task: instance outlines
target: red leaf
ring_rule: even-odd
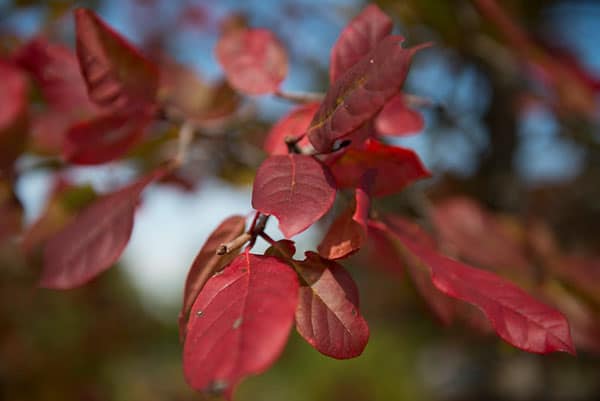
[[[374,176],[374,170],[369,170],[363,178],[361,186],[356,189],[355,200],[355,210],[348,209],[337,218],[331,226],[324,239],[318,247],[319,254],[323,257],[329,259],[339,259],[351,255],[360,249],[364,243],[367,237],[367,223],[370,206],[369,192]]]
[[[25,74],[13,64],[0,59],[0,168],[0,172],[4,170],[10,169],[15,161],[23,151],[25,147],[28,118],[28,83]]]
[[[471,267],[440,254],[432,246],[415,238],[423,235],[418,227],[400,218],[395,218],[393,224],[388,226],[391,233],[420,265],[429,271],[432,283],[440,292],[478,307],[487,317],[498,335],[507,342],[528,352],[545,353],[560,351],[575,353],[566,318],[559,312],[538,301],[510,282],[490,272]]]
[[[387,102],[391,98],[399,92],[407,74],[412,56],[421,48],[429,44],[409,49],[402,48],[399,44],[403,40],[400,36],[392,35],[386,37],[369,53],[363,57],[340,77],[330,88],[326,96],[309,127],[308,134],[309,140],[317,151],[322,153],[331,152],[334,148],[335,141],[349,134],[374,117]]]
[[[85,79],[90,97],[98,105],[118,110],[131,109],[144,109],[151,107],[154,103],[158,88],[159,78],[158,68],[102,20],[91,10],[79,8],[75,10],[75,14],[77,37],[77,54],[83,75]]]
[[[254,184],[252,198],[252,204],[255,209],[265,214],[277,216],[279,223],[279,227],[286,237],[291,237],[303,231],[324,215],[331,207],[335,199],[336,190],[327,167],[313,157],[304,155],[290,154],[272,156],[265,160],[258,170]]]
[[[340,158],[335,161],[330,167],[335,178],[338,188],[356,188],[360,183],[361,178],[365,172],[371,169],[377,171],[372,192],[374,196],[383,196],[395,193],[400,191],[413,182],[419,179],[427,178],[431,175],[424,167],[416,154],[412,150],[399,147],[386,145],[371,139],[366,142],[364,148],[351,148]]]
[[[431,210],[431,216],[436,228],[444,250],[449,253],[464,260],[469,263],[492,270],[503,270],[507,269],[521,273],[528,273],[530,264],[526,255],[525,245],[512,236],[508,229],[502,225],[498,217],[486,212],[473,200],[461,197],[457,197],[443,200]],[[478,246],[473,246],[474,242]]]
[[[72,126],[67,133],[63,147],[63,157],[71,163],[89,165],[104,163],[119,158],[125,154],[143,137],[144,131],[151,121],[151,116],[141,113],[135,115],[126,113],[120,114],[107,114]]]
[[[14,65],[0,59],[0,87],[0,139],[9,131],[7,130],[16,124],[18,120],[22,118],[26,112],[27,108],[27,100],[28,90],[27,79],[24,73]]]
[[[424,120],[422,114],[407,107],[401,94],[392,98],[384,107],[375,120],[375,127],[378,133],[384,135],[404,136],[418,133],[424,129]]]
[[[305,261],[297,262],[298,272],[307,285],[300,287],[300,298],[298,308],[296,312],[296,324],[299,334],[316,349],[323,354],[340,359],[352,358],[360,355],[366,346],[369,338],[369,330],[366,322],[359,312],[358,290],[352,278],[340,264],[324,259],[312,252],[307,252]]]
[[[223,221],[210,235],[198,253],[188,273],[185,285],[182,308],[179,317],[179,327],[181,338],[185,338],[185,330],[191,308],[201,290],[209,278],[216,272],[231,261],[238,254],[233,252],[223,255],[216,255],[217,250],[221,244],[229,242],[244,232],[245,224],[245,218],[242,216],[234,215]]]
[[[97,111],[97,107],[90,101],[83,77],[82,77],[78,61],[74,53],[69,49],[63,46],[49,42],[42,37],[38,37],[25,44],[15,56],[15,61],[33,76],[42,93],[45,100],[50,107],[63,113],[68,113],[71,118],[78,114],[80,119]]]
[[[147,184],[163,175],[165,171],[161,169],[116,192],[103,196],[86,208],[62,230],[48,241],[44,251],[44,265],[39,285],[46,288],[59,289],[69,289],[85,284],[113,265],[119,258],[129,240],[133,226],[134,213],[139,200],[139,195]]]
[[[267,94],[276,91],[287,74],[288,64],[286,51],[274,34],[267,29],[234,29],[228,31],[219,39],[215,50],[216,56],[232,86],[238,90],[247,94],[254,95]]]
[[[288,154],[288,149],[284,139],[289,136],[296,138],[304,134],[308,128],[311,121],[320,104],[314,102],[302,105],[295,108],[288,114],[280,120],[273,126],[265,140],[264,146],[264,150],[271,155],[280,154]],[[308,144],[308,138],[304,137],[298,144],[301,146]]]
[[[330,82],[333,83],[347,70],[359,61],[361,57],[369,53],[382,39],[390,34],[393,27],[393,21],[375,5],[369,5],[345,27],[331,50],[330,65]]]
[[[252,255],[247,252],[239,256],[219,274],[209,279],[193,305],[188,326],[183,355],[184,371],[186,379],[194,389],[217,392],[225,391],[226,396],[230,398],[238,382],[246,376],[263,372],[275,361],[282,351],[287,340],[298,301],[298,282],[296,274],[285,263],[274,257]]]

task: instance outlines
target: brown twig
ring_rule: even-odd
[[[268,220],[270,216],[257,212],[253,221],[249,229],[231,241],[220,245],[216,252],[217,255],[226,255],[239,249],[247,243],[252,247],[256,240],[257,236],[263,234]]]
[[[321,102],[325,96],[323,93],[307,92],[286,92],[279,90],[273,93],[276,97],[298,103]]]

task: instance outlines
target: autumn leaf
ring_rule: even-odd
[[[193,305],[188,323],[183,355],[184,372],[187,382],[195,389],[208,392],[224,393],[230,399],[238,383],[246,376],[263,372],[276,360],[283,350],[289,334],[298,302],[298,282],[296,274],[291,268],[275,257],[252,255],[247,251],[235,259],[219,274],[209,279]]]
[[[297,138],[304,134],[308,128],[311,121],[320,104],[316,102],[312,102],[296,107],[274,125],[265,140],[263,148],[269,154],[274,155],[279,154],[283,155],[288,153],[288,148],[285,142],[286,137]],[[304,146],[308,144],[308,138],[304,137],[298,143],[299,146]]]
[[[560,351],[575,354],[567,320],[560,312],[540,302],[512,283],[490,272],[474,268],[438,253],[433,247],[418,239],[424,235],[417,226],[396,216],[391,223],[382,228],[388,230],[411,257],[424,269],[429,272],[431,281],[437,290],[448,296],[474,305],[484,313],[499,336],[508,343],[528,352],[545,353]]]
[[[283,46],[271,31],[264,29],[250,29],[242,28],[228,30],[218,41],[215,51],[217,59],[224,71],[227,78],[233,87],[241,92],[251,95],[258,95],[271,93],[277,90],[287,73],[288,65],[287,54]]]
[[[90,120],[71,126],[67,133],[63,145],[63,158],[74,164],[92,165],[104,163],[118,158],[125,155],[143,137],[145,128],[150,124],[152,116],[142,113],[135,115],[114,113],[102,115]]]
[[[165,169],[159,169],[118,191],[102,196],[86,208],[65,227],[48,241],[45,248],[43,269],[39,283],[40,287],[55,289],[68,289],[80,286],[91,280],[112,266],[119,258],[128,242],[132,232],[135,210],[138,203],[140,194],[149,183],[165,174]]]
[[[9,168],[23,150],[26,139],[26,128],[28,120],[28,95],[29,87],[27,79],[24,73],[12,63],[0,59],[0,149],[2,149],[0,156],[0,171]]]
[[[181,339],[185,337],[185,330],[190,310],[200,291],[211,276],[230,262],[238,254],[235,252],[231,252],[224,255],[217,255],[217,250],[221,244],[229,242],[239,235],[243,233],[245,226],[245,219],[243,216],[235,215],[226,219],[211,233],[194,260],[187,276],[184,291],[182,307],[179,317],[179,327]]]
[[[412,57],[418,50],[430,45],[426,44],[408,49],[401,48],[402,37],[395,35],[385,37],[373,50],[364,56],[333,83],[309,127],[308,132],[309,140],[317,151],[323,153],[335,151],[334,145],[336,141],[346,136],[373,118],[390,99],[399,92],[407,75]]]
[[[386,145],[370,138],[362,148],[351,148],[342,156],[334,161],[330,166],[331,171],[336,181],[338,188],[355,188],[359,186],[361,178],[366,171],[375,170],[375,175],[372,192],[373,196],[383,196],[392,194],[400,191],[413,182],[420,179],[428,178],[430,174],[425,168],[414,151],[404,148]]]
[[[252,206],[257,210],[265,214],[277,217],[279,221],[279,227],[286,237],[289,238],[303,231],[323,216],[331,207],[335,199],[336,190],[327,167],[313,157],[304,155],[290,154],[272,156],[263,162],[258,171],[254,182],[252,198]]]
[[[328,356],[339,359],[345,359],[360,356],[367,344],[369,336],[369,330],[366,322],[359,312],[358,289],[352,278],[341,265],[333,261],[327,260],[312,252],[307,252],[305,261],[297,262],[298,272],[306,284],[300,287],[299,305],[296,314],[296,324],[299,334],[316,349],[320,352]]]
[[[403,136],[419,133],[424,129],[424,120],[422,115],[417,111],[413,110],[406,105],[402,93],[388,101],[375,120],[375,127],[378,133],[382,135]]]
[[[354,210],[349,208],[338,216],[331,226],[318,248],[319,254],[323,257],[329,259],[338,259],[346,257],[354,253],[360,249],[366,241],[368,229],[367,224],[370,207],[370,192],[375,176],[375,170],[368,170],[361,181],[361,185],[356,189]]]
[[[76,26],[77,48],[77,55],[87,86],[90,98],[98,105],[120,111],[146,109],[153,107],[157,93],[159,80],[158,68],[138,51],[119,34],[110,27],[91,10],[79,8],[74,11]]]
[[[333,83],[347,70],[359,61],[363,56],[367,54],[385,37],[391,33],[393,26],[392,20],[375,5],[370,4],[344,28],[331,51],[330,62],[330,82]]]

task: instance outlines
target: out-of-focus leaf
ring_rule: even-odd
[[[44,265],[39,284],[43,288],[62,289],[68,289],[80,286],[91,280],[112,266],[119,258],[129,240],[132,230],[135,210],[138,203],[140,194],[148,184],[164,175],[167,170],[160,168],[130,185],[118,191],[102,196],[86,208],[65,227],[47,242],[44,252]]]
[[[89,165],[104,163],[119,158],[125,154],[143,137],[145,128],[149,125],[152,117],[146,114],[118,114],[106,114],[72,126],[67,133],[63,147],[63,157],[71,163]]]
[[[518,238],[514,238],[506,228],[502,225],[497,217],[488,213],[473,200],[463,197],[453,197],[437,203],[431,211],[431,216],[437,230],[442,247],[446,253],[462,259],[468,263],[488,269],[515,271],[521,273],[527,273],[530,267],[524,244],[519,242]]]
[[[77,39],[77,55],[90,97],[97,104],[117,111],[146,109],[151,108],[154,104],[158,89],[159,79],[158,68],[130,44],[119,34],[111,28],[92,11],[87,9],[80,8],[75,10],[75,15]]]
[[[568,322],[562,313],[540,302],[510,282],[492,273],[471,267],[438,253],[436,249],[418,238],[426,237],[417,226],[397,216],[392,223],[381,228],[389,231],[420,266],[429,272],[431,281],[438,290],[448,296],[474,305],[484,313],[499,336],[508,343],[528,352],[545,353],[560,351],[575,354],[571,338]]]
[[[378,133],[383,135],[404,136],[418,133],[424,129],[424,120],[422,115],[417,111],[410,109],[405,102],[402,94],[396,96],[389,100],[375,119],[375,127]]]
[[[28,100],[28,83],[25,74],[13,64],[0,59],[0,146],[1,150],[0,155],[0,172],[5,169],[8,169],[20,154],[23,151],[26,137],[26,129],[28,110],[27,104]]]
[[[263,162],[258,171],[254,182],[252,198],[252,204],[255,209],[265,214],[277,217],[279,221],[279,227],[287,238],[291,237],[303,231],[323,216],[331,207],[335,199],[336,189],[331,176],[326,166],[311,156],[293,154],[272,156]]]
[[[223,68],[226,76],[233,87],[242,92],[251,95],[258,95],[271,93],[277,90],[280,84],[286,76],[288,67],[287,54],[283,46],[271,31],[264,29],[231,29],[224,33],[218,42],[215,50],[217,59]]]
[[[23,208],[19,200],[11,187],[9,182],[2,180],[0,183],[0,245],[4,244],[5,241],[20,234],[22,226]]]
[[[309,140],[317,151],[324,153],[333,151],[336,140],[343,138],[373,118],[390,99],[399,92],[405,80],[413,55],[420,49],[430,45],[427,44],[408,49],[401,48],[402,36],[391,35],[386,37],[370,52],[364,56],[333,83],[309,127],[308,134]]]
[[[293,320],[298,301],[298,282],[296,274],[284,263],[275,257],[252,255],[247,251],[235,259],[218,274],[209,279],[194,303],[189,319],[183,353],[184,373],[187,381],[194,389],[211,392],[224,393],[228,399],[231,399],[236,386],[245,376],[263,372],[278,358],[286,343]]]
[[[182,307],[179,317],[179,323],[180,337],[185,339],[185,330],[189,317],[189,313],[195,300],[205,284],[211,276],[222,268],[232,260],[238,254],[234,251],[224,255],[217,255],[217,250],[221,244],[229,242],[244,232],[245,224],[245,219],[243,216],[235,215],[226,219],[211,233],[194,260],[187,276],[184,291]]]
[[[361,178],[368,170],[374,170],[375,176],[372,191],[373,196],[383,196],[395,193],[400,191],[413,182],[420,179],[428,178],[430,174],[425,168],[414,151],[404,148],[386,145],[371,139],[366,142],[364,147],[348,149],[346,153],[330,165],[331,172],[335,178],[338,188],[355,188],[359,186]]]
[[[296,107],[273,126],[264,142],[264,150],[271,155],[284,154],[288,154],[288,148],[285,142],[286,137],[296,138],[304,134],[308,128],[311,121],[320,104],[316,102],[312,102]],[[304,146],[309,143],[308,138],[304,137],[298,143],[299,146]]]
[[[359,61],[361,57],[369,53],[382,39],[390,34],[393,27],[393,21],[374,4],[370,4],[344,28],[331,51],[330,62],[330,82],[333,83],[347,70]]]

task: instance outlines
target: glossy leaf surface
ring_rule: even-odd
[[[244,232],[245,224],[245,218],[242,216],[235,215],[226,219],[211,233],[195,258],[187,276],[184,291],[182,308],[179,317],[179,328],[181,336],[184,336],[185,328],[191,308],[199,293],[209,278],[232,260],[238,254],[234,252],[223,255],[216,255],[217,250],[221,244],[228,242]]]
[[[228,80],[235,89],[250,95],[260,95],[274,92],[286,76],[288,67],[287,54],[283,46],[271,31],[264,29],[233,29],[228,31],[220,38],[215,50],[217,59],[223,68]]]
[[[298,281],[295,272],[287,265],[275,257],[252,255],[246,252],[235,259],[219,274],[209,279],[193,305],[188,325],[183,355],[184,373],[187,381],[194,389],[212,392],[223,392],[230,399],[236,386],[245,376],[262,372],[274,362],[283,350],[289,334],[298,302]]]
[[[279,221],[279,226],[284,235],[289,238],[303,231],[323,216],[331,207],[335,199],[336,190],[327,167],[313,157],[304,155],[291,154],[272,156],[265,160],[258,170],[253,187],[252,204],[255,209],[263,213],[277,217]]]

